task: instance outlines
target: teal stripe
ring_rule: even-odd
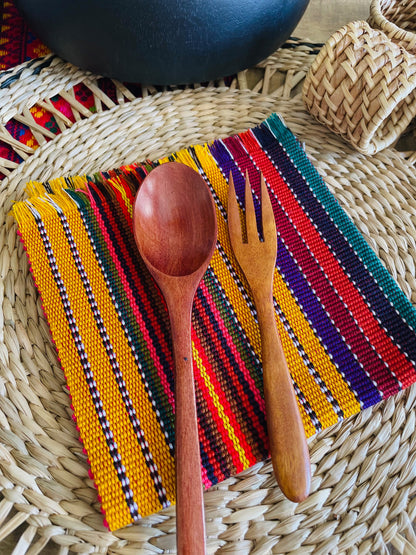
[[[416,331],[416,310],[376,255],[358,229],[329,190],[321,176],[311,163],[303,149],[293,134],[285,125],[277,114],[272,114],[265,122],[269,128],[285,149],[295,165],[307,182],[316,197],[355,251],[374,278],[386,297],[412,329]]]

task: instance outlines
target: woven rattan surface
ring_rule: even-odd
[[[25,160],[18,165],[3,161],[3,171],[8,174],[1,184],[0,235],[0,424],[0,540],[4,543],[11,535],[17,539],[16,553],[161,553],[175,550],[175,518],[174,507],[145,519],[139,524],[110,534],[103,526],[97,497],[71,414],[69,397],[43,312],[10,211],[13,201],[23,198],[26,181],[112,168],[126,163],[161,156],[189,145],[242,131],[264,120],[272,111],[280,112],[289,128],[305,143],[306,151],[328,185],[411,301],[416,303],[416,211],[414,169],[403,154],[391,148],[369,158],[361,154],[320,124],[306,111],[298,92],[315,52],[310,46],[300,44],[277,53],[258,67],[239,75],[230,88],[219,86],[159,92],[143,88],[145,98],[137,98],[118,84],[118,106],[101,92],[95,79],[52,57],[19,68],[0,78],[2,139],[11,141],[3,127],[12,118],[24,118],[38,135],[41,147],[34,151],[13,142],[13,147]],[[298,506],[286,500],[278,488],[269,463],[260,464],[204,493],[209,553],[363,553],[385,550],[389,541],[402,552],[416,543],[411,524],[415,517],[416,430],[415,425],[416,391],[414,387],[319,434],[310,443],[313,476],[311,496]],[[62,134],[50,138],[32,124],[27,110],[38,102],[50,107],[49,98],[55,94],[65,94],[78,110],[78,121],[71,126],[61,117]],[[73,84],[87,80],[102,108],[94,115],[85,113],[72,96]]]
[[[416,2],[412,0],[372,0],[370,7],[370,15],[369,22],[372,27],[380,29],[394,42],[400,45],[413,54],[416,54]]]
[[[366,154],[372,154],[393,144],[401,135],[416,114],[415,90],[416,86],[416,57],[394,42],[388,39],[382,31],[373,28],[364,21],[356,21],[345,26],[331,36],[314,61],[305,81],[303,92],[305,102],[310,112],[321,122],[353,144],[357,150]]]

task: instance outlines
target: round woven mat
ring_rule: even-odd
[[[13,533],[20,538],[17,553],[59,553],[146,554],[170,552],[175,550],[175,514],[174,507],[113,533],[105,531],[93,483],[88,477],[86,460],[71,416],[70,401],[42,309],[10,211],[13,201],[23,198],[26,181],[113,168],[124,164],[165,155],[186,146],[239,132],[257,124],[275,111],[281,113],[286,123],[305,145],[306,151],[328,185],[412,302],[416,303],[416,212],[414,168],[393,148],[367,159],[319,124],[304,109],[299,95],[289,100],[248,91],[203,87],[195,90],[165,92],[129,102],[80,121],[34,152],[4,179],[0,194],[0,489],[0,541]],[[297,506],[284,498],[277,486],[269,463],[263,463],[205,492],[208,553],[318,553],[363,553],[383,550],[390,541],[403,553],[403,546],[416,545],[411,523],[416,515],[415,481],[416,467],[416,435],[415,424],[416,386],[317,435],[310,442],[313,476],[311,497]]]

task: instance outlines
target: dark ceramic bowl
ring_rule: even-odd
[[[81,68],[124,81],[156,85],[168,85],[203,82],[227,76],[254,65],[272,53],[288,38],[303,14],[309,0],[180,0],[15,0],[16,4],[32,29],[53,52]]]

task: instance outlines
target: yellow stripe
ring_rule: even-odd
[[[311,362],[325,382],[328,388],[343,410],[346,417],[356,413],[360,411],[360,406],[357,400],[328,356],[320,342],[311,328],[300,308],[293,298],[283,279],[276,269],[274,279],[274,288],[273,293]],[[313,407],[317,399],[311,395],[311,397],[304,391],[305,395]],[[324,427],[329,426],[332,421],[322,421]]]
[[[59,291],[52,274],[49,270],[49,263],[36,225],[30,213],[20,214],[19,227],[22,234],[43,303],[44,308],[61,361],[62,365],[66,372],[66,378],[70,391],[81,438],[88,453],[95,454],[90,458],[91,470],[94,476],[95,482],[100,489],[103,509],[106,514],[106,519],[112,529],[119,528],[133,522],[125,501],[125,497],[120,487],[120,483],[100,425],[75,344],[68,326]]]
[[[334,424],[337,420],[337,417],[331,405],[322,391],[313,378],[306,369],[304,362],[290,337],[284,328],[279,318],[276,318],[276,321],[291,374],[308,400],[312,397],[315,401],[314,409],[319,420],[324,419],[328,420],[328,413],[332,418]],[[242,325],[247,338],[259,359],[261,360],[261,340],[258,325],[248,307],[247,303],[228,270],[221,256],[217,251],[211,261],[211,265],[222,287],[231,301],[235,314]],[[310,417],[302,410],[304,420],[305,430],[309,430],[311,435],[316,431],[310,421]]]
[[[49,187],[51,188],[54,193],[59,193],[63,189],[68,188],[81,189],[85,190],[87,178],[84,174],[83,176],[74,176],[66,178],[61,177],[55,178],[47,182]],[[43,195],[47,192],[45,186],[44,182],[29,181],[26,185],[26,191],[29,197],[34,196],[39,196]]]
[[[136,478],[130,482],[141,514],[149,514],[160,509],[160,503],[134,431],[113,374],[108,355],[103,344],[80,277],[76,268],[59,217],[45,217],[45,223],[63,280],[66,285],[69,299],[94,375],[112,431],[128,476]],[[111,341],[135,409],[146,438],[152,444],[157,466],[171,500],[173,491],[174,464],[136,368],[134,359],[108,294],[107,288],[90,243],[86,238],[85,230],[78,210],[73,210],[65,214],[76,242],[78,251],[94,292],[96,301],[107,331],[111,336]],[[147,498],[142,498],[145,491]]]
[[[111,184],[115,190],[119,191],[119,192],[128,211],[130,216],[132,217],[133,215],[133,208],[132,204],[130,200],[127,196],[125,190],[125,189],[120,183],[120,179],[121,178],[117,177],[116,178],[112,178],[108,180]]]
[[[221,402],[220,401],[218,396],[207,372],[199,356],[198,350],[195,347],[193,342],[192,344],[192,351],[194,360],[201,376],[202,377],[209,392],[214,405],[217,409],[218,415],[222,422],[234,447],[240,458],[241,463],[243,464],[244,468],[248,468],[249,462],[245,455],[245,452],[239,441],[238,437],[237,437]]]
[[[78,211],[73,211],[68,218],[71,230],[77,245],[77,249],[90,281],[101,317],[117,358],[125,383],[145,437],[152,448],[151,452],[169,499],[173,502],[175,489],[174,481],[175,473],[174,459],[171,455],[150,400],[136,366],[136,363],[127,339],[119,320],[118,315],[110,298],[105,281],[99,268],[90,242],[86,240],[84,227]],[[149,473],[142,455],[139,455],[139,448],[134,431],[130,429],[134,436],[130,436],[129,444],[132,448],[131,457],[131,476],[137,474],[136,465],[138,456],[143,467],[143,477],[146,477],[146,481],[136,492],[132,484],[133,492],[138,496],[149,487],[149,494],[152,493],[154,501],[159,505],[159,501],[150,478]],[[119,418],[127,422],[128,419],[124,403],[119,406]],[[144,511],[147,515],[155,510],[152,504],[152,509]],[[132,426],[128,420],[128,426]]]

